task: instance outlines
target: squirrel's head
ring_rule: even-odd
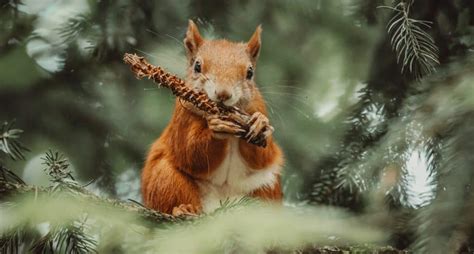
[[[256,30],[248,42],[232,42],[224,39],[218,40],[206,40],[201,36],[195,23],[190,19],[184,43],[186,50],[188,60],[187,81],[194,89],[205,92],[211,100],[222,103],[227,106],[240,105],[242,106],[248,103],[252,98],[255,87],[254,74],[261,44],[260,35],[262,30],[260,25]]]

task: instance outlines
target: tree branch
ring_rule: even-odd
[[[157,224],[182,221],[185,218],[180,218],[146,208],[138,203],[130,202],[126,202],[109,198],[100,197],[86,190],[80,186],[67,185],[67,191],[71,194],[73,198],[81,199],[88,202],[102,206],[110,206],[134,215],[144,220],[153,224]],[[51,195],[52,188],[27,185],[0,180],[0,200],[8,197],[31,194],[38,195]]]

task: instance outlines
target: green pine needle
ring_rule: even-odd
[[[251,197],[245,196],[239,199],[232,199],[228,198],[222,201],[220,201],[220,205],[217,209],[212,212],[214,214],[225,212],[239,207],[248,206],[256,203],[258,201],[257,200]]]
[[[54,182],[63,182],[67,179],[74,180],[74,179],[69,168],[70,165],[68,159],[62,154],[49,150],[44,157],[42,157],[43,162],[42,164],[46,166],[43,170],[49,174],[52,178]]]
[[[57,233],[55,240],[57,241],[58,249],[62,250],[66,253],[76,254],[89,253],[97,253],[96,248],[97,243],[92,237],[85,232],[86,228],[85,221],[74,221],[69,225],[61,228]]]
[[[30,150],[21,144],[18,140],[23,130],[14,128],[14,121],[10,122],[11,123],[5,122],[0,128],[0,150],[14,160],[25,160],[24,152]]]
[[[19,253],[21,249],[21,245],[23,244],[23,239],[24,233],[22,229],[23,228],[15,228],[0,235],[0,253]]]
[[[396,52],[397,62],[402,65],[402,73],[407,72],[407,71],[415,75],[418,79],[435,71],[435,67],[439,64],[438,55],[438,49],[433,39],[425,30],[431,28],[432,22],[410,18],[410,8],[413,2],[414,1],[400,1],[395,7],[381,6],[384,8],[388,8],[396,12],[392,19],[388,22],[387,29],[391,37],[390,42],[395,52]]]

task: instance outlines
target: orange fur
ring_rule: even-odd
[[[190,204],[200,210],[202,205],[199,183],[208,180],[225,159],[230,138],[217,139],[209,128],[206,120],[186,108],[177,100],[172,118],[169,124],[162,134],[151,147],[142,174],[142,194],[145,205],[151,208],[167,213],[171,213],[174,207],[184,204]],[[205,83],[209,78],[213,78],[212,89],[227,89],[236,96],[241,96],[236,104],[251,114],[255,112],[260,112],[266,115],[265,103],[253,80],[244,80],[248,65],[255,66],[260,47],[260,26],[248,43],[235,43],[224,40],[205,40],[201,38],[196,26],[190,21],[185,43],[190,63],[187,76],[187,83],[193,85],[195,89],[205,90],[211,99],[213,99],[209,91],[204,89]],[[239,141],[239,153],[251,170],[259,170],[275,164],[283,165],[283,153],[269,136],[266,149],[249,144],[242,140]],[[269,200],[281,200],[282,196],[280,184],[280,177],[278,176],[274,186],[261,188],[247,194]],[[202,63],[202,75],[193,74],[192,59],[200,59]]]

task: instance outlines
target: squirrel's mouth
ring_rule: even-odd
[[[207,95],[210,100],[228,107],[236,106],[240,103],[242,95],[241,91],[238,90],[240,89],[224,89],[217,87],[219,86],[212,82],[205,82],[202,87],[197,88],[202,92],[203,92]]]
[[[233,94],[230,98],[223,100],[216,97],[210,99],[222,105],[229,107],[238,106],[239,103],[240,105],[240,96]]]
[[[239,100],[237,98],[235,101],[231,99],[229,99],[220,103],[224,104],[226,106],[230,107],[235,106],[237,105]]]
[[[239,103],[240,99],[240,96],[233,94],[224,99],[217,96],[215,92],[209,92],[205,90],[206,91],[204,91],[211,100],[219,104],[229,107],[235,106]]]

